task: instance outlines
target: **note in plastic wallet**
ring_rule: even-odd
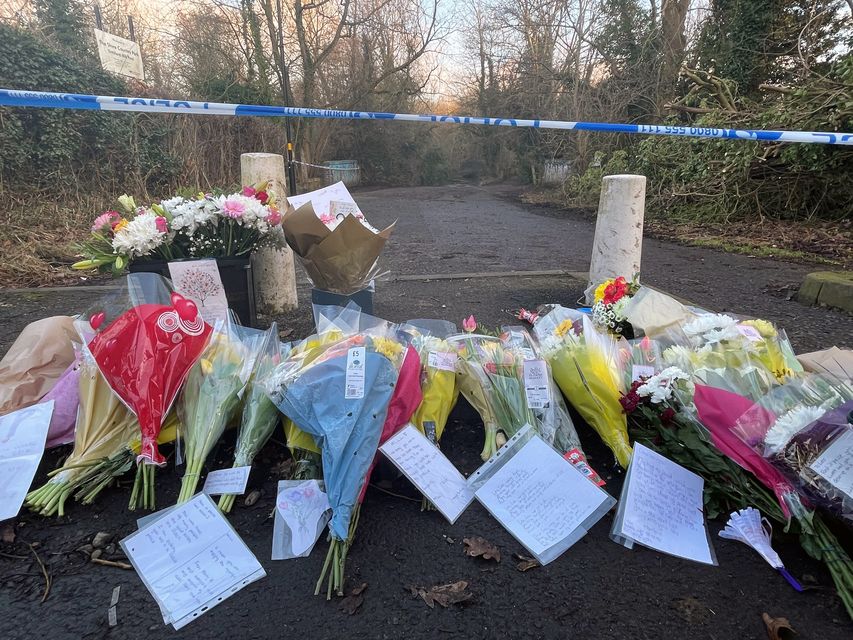
[[[585,535],[589,529],[609,511],[616,502],[611,496],[591,482],[577,469],[548,444],[528,425],[515,435],[469,479],[476,498],[542,565],[553,561]]]
[[[610,535],[611,539],[628,548],[632,548],[635,542],[668,554],[707,564],[717,564],[706,526],[703,509],[703,490],[704,482],[702,478],[637,442],[623,486],[619,504]]]
[[[161,609],[165,623],[179,629],[249,584],[265,576],[265,571],[255,557],[207,495],[199,494],[187,502],[170,509],[166,514],[143,527],[121,541],[121,547]]]

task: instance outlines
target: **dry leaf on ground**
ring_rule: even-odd
[[[452,604],[458,604],[467,602],[473,599],[473,594],[467,591],[468,583],[464,580],[449,584],[436,586],[429,588],[410,586],[409,589],[412,595],[421,597],[430,608],[434,608],[436,603],[445,608]]]
[[[536,559],[519,554],[513,554],[513,556],[517,561],[516,568],[518,571],[525,572],[533,568],[539,567],[541,566]]]
[[[773,618],[765,612],[761,615],[766,627],[769,640],[787,640],[793,637],[796,633],[791,626],[787,618]]]
[[[479,536],[470,538],[464,538],[463,541],[466,555],[473,557],[481,557],[486,560],[493,559],[500,563],[501,556],[498,547]]]
[[[0,529],[0,539],[4,543],[11,544],[15,542],[16,538],[15,528],[13,524],[7,524],[3,526],[1,531]]]
[[[340,609],[349,615],[354,615],[364,602],[364,591],[368,588],[368,583],[362,583],[361,585],[352,589],[341,602]]]

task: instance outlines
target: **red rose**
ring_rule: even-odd
[[[254,194],[254,197],[258,200],[263,204],[267,203],[269,199],[269,194],[265,191],[259,191]]]
[[[613,304],[623,297],[628,291],[628,285],[624,277],[619,276],[605,288],[602,302],[605,304]]]

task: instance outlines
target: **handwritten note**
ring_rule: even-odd
[[[169,262],[168,267],[175,290],[195,303],[202,318],[208,323],[213,325],[217,322],[226,320],[228,312],[228,303],[216,260],[193,260]]]
[[[310,201],[316,215],[323,220],[330,218],[336,221],[335,214],[344,213],[346,205],[346,213],[362,219],[363,215],[343,182],[339,182],[317,190],[302,194],[287,197],[288,204],[297,209]],[[333,215],[332,202],[335,203]],[[335,226],[333,221],[329,226]]]
[[[382,445],[380,450],[418,489],[442,514],[452,525],[473,501],[474,495],[465,478],[439,449],[420,433],[414,425],[409,424]]]
[[[853,499],[853,429],[847,429],[842,435],[836,438],[834,442],[811,464],[810,468],[821,476],[825,480],[852,499]]]
[[[475,496],[505,528],[543,564],[552,561],[584,535],[590,527],[602,517],[616,501],[595,485],[538,436],[534,436],[517,451],[476,490]]]
[[[35,475],[43,453],[55,401],[51,400],[18,410],[0,417],[0,521],[17,516]]]
[[[173,509],[167,514],[121,541],[121,546],[161,609],[165,622],[179,629],[242,588],[266,575],[256,558],[231,527],[207,495],[199,494],[189,501]]]
[[[210,495],[241,495],[245,493],[247,483],[251,470],[251,466],[243,466],[234,468],[211,471],[207,476],[203,489],[203,493]]]
[[[706,529],[703,507],[703,479],[695,474],[637,442],[634,448],[633,456],[622,494],[622,518],[617,518],[614,524],[614,533],[651,548],[676,556],[708,564],[715,564]]]

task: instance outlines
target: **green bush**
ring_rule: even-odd
[[[118,183],[129,184],[143,190],[172,177],[180,167],[180,161],[164,152],[161,143],[167,133],[164,123],[141,115],[109,112],[27,108],[0,108],[0,178],[7,189],[20,190],[48,187],[52,189],[74,186],[89,186],[86,182],[102,184]],[[29,33],[0,23],[0,86],[23,90],[112,95],[127,95],[127,88],[123,81],[103,71],[94,59],[52,48]],[[80,173],[85,168],[85,184],[80,184]]]

